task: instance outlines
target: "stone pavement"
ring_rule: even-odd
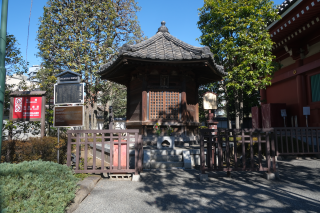
[[[164,170],[144,171],[141,175],[141,182],[121,181],[112,181],[108,179],[102,179],[96,186],[75,212],[77,213],[98,212],[207,212],[320,212],[320,160],[314,160],[307,159],[303,160],[278,161],[281,180],[271,181],[264,179],[262,173],[250,172],[231,172],[232,178],[227,178],[225,173],[210,173],[208,182],[200,182],[198,177],[199,171],[195,170]]]

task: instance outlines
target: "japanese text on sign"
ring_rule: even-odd
[[[41,113],[42,97],[15,97],[14,100],[14,102],[12,118],[16,119],[35,118],[41,118]]]

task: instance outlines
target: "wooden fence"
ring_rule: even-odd
[[[200,169],[203,174],[206,171],[228,171],[226,172],[235,171],[271,171],[271,159],[273,162],[273,166],[272,171],[276,171],[274,152],[275,154],[275,147],[273,138],[271,134],[271,129],[230,129],[221,129],[217,130],[209,129],[203,129],[199,131],[201,135],[200,144],[200,156],[201,162]],[[254,159],[254,144],[257,144],[257,150],[258,158]],[[263,151],[266,157],[265,163],[263,161],[263,157],[262,153]],[[241,154],[238,159],[239,149]],[[206,148],[206,158],[205,155],[205,146]],[[250,146],[246,145],[244,144],[250,144]],[[225,156],[223,160],[223,155]]]
[[[139,134],[138,136],[139,130],[135,129],[127,129],[123,130],[67,130],[68,137],[67,154],[67,165],[70,167],[72,163],[71,160],[71,153],[75,151],[76,160],[75,163],[75,173],[133,173],[138,174],[142,169],[142,163],[143,147],[141,137]],[[130,151],[134,150],[134,168],[130,168],[129,162],[130,158]],[[106,163],[104,159],[105,151],[105,147],[109,147],[109,162]],[[92,166],[88,166],[88,149],[92,150]],[[97,147],[100,147],[100,159],[101,163],[98,167],[96,163],[97,155]],[[83,148],[84,154],[83,158],[80,160],[81,147]],[[127,149],[124,153],[122,149]],[[121,162],[124,158],[126,162]],[[114,151],[118,149],[116,154]],[[125,158],[123,155],[125,152]]]
[[[276,135],[275,139],[276,143],[276,149],[277,155],[297,155],[316,154],[320,154],[319,148],[320,138],[319,139],[320,133],[320,127],[312,127],[304,128],[302,127],[298,128],[292,127],[287,128],[274,128],[274,134]]]
[[[259,171],[276,172],[275,156],[284,155],[295,155],[320,154],[319,144],[320,128],[318,127],[311,127],[307,128],[279,128],[257,129],[220,129],[216,130],[208,129],[204,129],[200,130],[201,137],[200,142],[200,152],[201,164],[200,168],[203,174],[206,171]]]

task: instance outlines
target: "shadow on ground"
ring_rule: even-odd
[[[319,212],[320,206],[320,160],[303,160],[279,161],[280,181],[269,181],[263,178],[263,174],[255,172],[237,172],[231,173],[232,178],[227,178],[225,173],[210,173],[208,182],[199,182],[199,170],[184,170],[180,169],[172,170],[164,170],[142,171],[140,182],[122,181],[114,181],[107,179],[102,179],[74,213],[99,212],[191,212]]]
[[[276,212],[281,211],[290,212],[294,211],[311,212],[319,212],[320,206],[320,181],[319,177],[320,173],[320,160],[312,160],[309,164],[307,159],[302,162],[298,161],[285,161],[279,162],[280,174],[281,181],[269,181],[263,178],[263,174],[255,172],[246,173],[244,172],[233,172],[231,178],[227,178],[225,173],[210,173],[208,182],[199,182],[199,171],[195,170],[181,170],[149,171],[141,174],[141,181],[144,185],[137,188],[140,193],[146,193],[150,196],[154,197],[154,201],[146,201],[147,205],[152,206],[161,211],[196,212],[211,212],[215,211],[222,212]]]

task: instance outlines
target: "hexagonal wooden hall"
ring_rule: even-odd
[[[199,125],[198,92],[198,87],[203,84],[221,80],[225,73],[223,67],[216,64],[209,47],[196,47],[188,44],[176,38],[169,33],[168,29],[163,21],[156,34],[150,38],[140,43],[133,45],[123,45],[116,60],[101,66],[100,71],[101,78],[127,86],[127,114],[126,127],[132,129],[139,129],[141,134],[145,136],[155,136],[153,125],[158,122],[162,128],[161,135],[166,135],[166,125],[172,126],[174,131],[172,136],[197,136],[197,130]]]

